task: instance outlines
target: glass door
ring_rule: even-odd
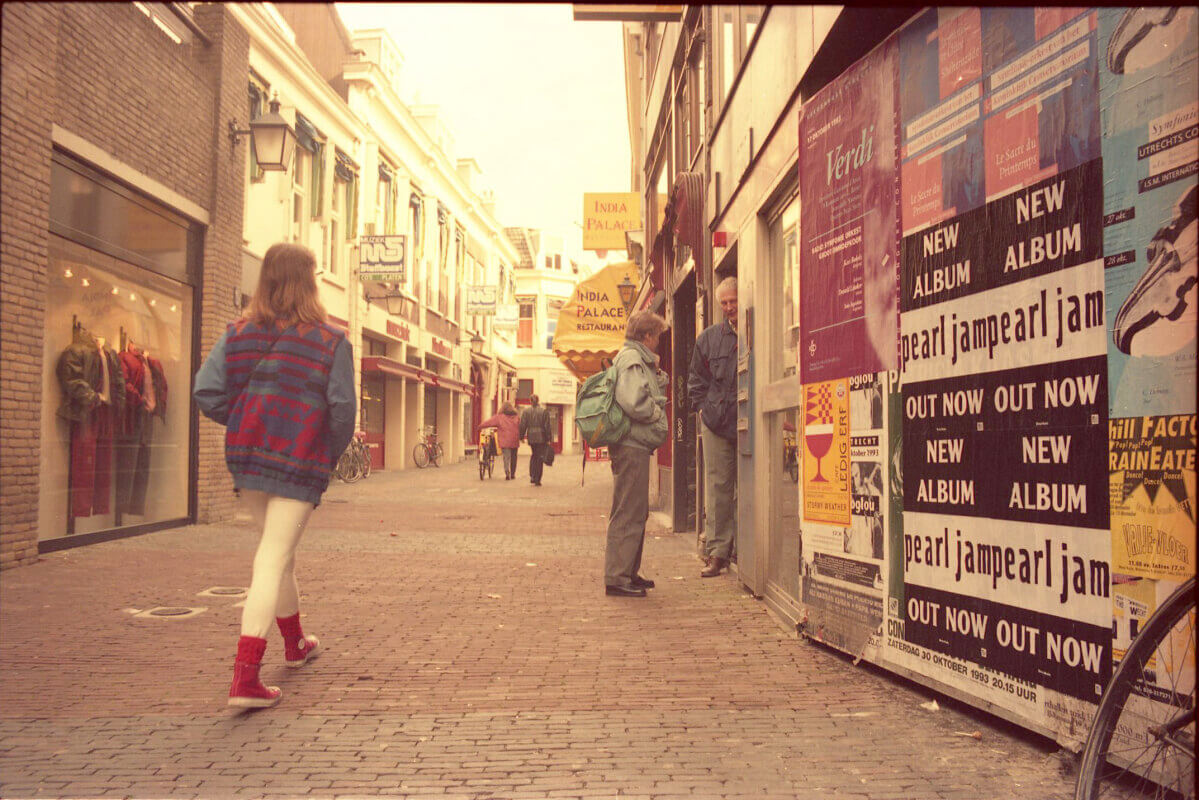
[[[797,244],[799,205],[797,197],[790,197],[769,223],[769,290],[762,295],[766,298],[764,329],[774,340],[765,347],[769,355],[761,399],[763,421],[771,447],[766,455],[770,502],[765,598],[784,616],[798,620],[800,595],[799,578],[800,546],[799,484],[798,409],[800,392],[797,374],[798,314],[799,305]]]

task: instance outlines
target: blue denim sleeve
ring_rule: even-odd
[[[225,345],[228,335],[227,330],[214,346],[196,375],[193,396],[201,412],[206,416],[221,425],[227,425],[229,413],[225,365]]]
[[[328,430],[330,453],[335,461],[348,445],[353,436],[356,418],[357,404],[354,380],[354,367],[352,346],[348,340],[343,338],[337,346],[326,392],[329,414]]]

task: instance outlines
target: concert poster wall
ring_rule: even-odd
[[[1199,163],[1198,12],[1194,9],[1023,8],[926,9],[807,104],[800,116],[801,268],[801,403],[817,379],[850,378],[850,466],[875,458],[871,440],[861,437],[856,377],[874,371],[884,390],[881,466],[886,499],[877,514],[858,487],[870,470],[850,475],[849,524],[807,517],[808,461],[804,461],[802,600],[822,625],[839,613],[844,649],[993,704],[1065,741],[1084,737],[1103,688],[1136,630],[1179,582],[1195,573],[1195,434],[1196,168]],[[816,336],[824,326],[859,324],[840,299],[856,273],[833,270],[831,258],[886,242],[838,238],[829,210],[838,195],[820,180],[830,133],[867,115],[857,104],[889,91],[862,86],[863,74],[887,57],[896,59],[892,77],[877,69],[872,80],[894,80],[899,280],[896,369],[851,369],[857,339],[831,355]],[[849,579],[837,544],[860,543],[874,519],[882,522],[881,620],[861,598],[872,590]],[[1135,702],[1166,702],[1147,679]],[[845,622],[857,613],[856,625],[879,623],[862,652],[863,633]]]
[[[1195,413],[1197,297],[1196,236],[1197,179],[1199,155],[1199,10],[1188,8],[1106,8],[1099,10],[1100,86],[1103,123],[1105,273],[1107,297],[1108,350],[1112,417],[1133,417],[1146,414]]]
[[[895,124],[896,50],[893,39],[874,50],[800,108],[800,185],[805,201],[801,205],[800,266],[806,289],[801,296],[799,374],[804,385],[895,368],[898,214],[894,200],[897,187]]]

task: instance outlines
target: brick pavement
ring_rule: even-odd
[[[328,651],[301,671],[283,669],[277,632],[268,648],[263,677],[285,688],[283,704],[266,711],[239,714],[224,707],[239,619],[238,598],[196,596],[210,586],[246,586],[255,536],[248,524],[198,526],[49,554],[34,565],[5,573],[0,586],[0,797],[324,797],[603,798],[1068,798],[1072,790],[1049,743],[942,698],[939,713],[919,708],[932,693],[789,635],[730,576],[701,581],[692,537],[654,531],[646,546],[644,572],[659,582],[646,601],[604,597],[601,553],[611,481],[606,467],[588,468],[586,488],[578,488],[578,458],[567,458],[548,470],[545,485],[477,479],[473,464],[373,476],[357,485],[333,485],[305,537],[298,565],[307,631],[319,634]],[[145,619],[129,613],[156,606],[205,607],[188,619]]]

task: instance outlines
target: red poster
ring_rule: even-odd
[[[896,368],[897,359],[898,201],[896,115],[896,48],[892,40],[866,56],[802,107],[800,118],[800,182],[802,191],[800,261],[802,279],[800,361],[801,381],[809,383]]]

